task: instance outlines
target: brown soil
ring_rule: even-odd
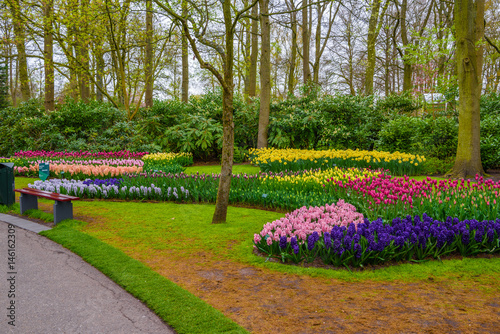
[[[356,333],[500,333],[500,290],[496,284],[486,284],[468,280],[437,281],[432,275],[427,280],[414,283],[398,282],[376,282],[370,281],[352,282],[282,273],[220,258],[210,253],[202,252],[191,255],[188,261],[171,250],[149,250],[138,252],[122,247],[125,252],[221,311],[230,318],[253,333],[335,333],[339,332]],[[123,245],[127,242],[116,238],[113,242]]]
[[[496,182],[500,180],[500,169],[496,169],[492,170],[488,170],[487,173],[486,179],[491,179]]]
[[[256,267],[226,259],[208,252],[199,252],[186,257],[173,249],[161,250],[141,247],[140,252],[127,245],[127,241],[116,237],[105,241],[119,248],[128,255],[144,263],[162,275],[205,301],[248,330],[253,333],[462,333],[500,333],[500,286],[495,283],[496,274],[486,277],[446,279],[442,280],[431,275],[425,280],[410,283],[398,281],[384,282],[365,281],[353,282],[283,273]],[[98,215],[84,212],[75,207],[75,218],[87,222],[90,226],[103,223]],[[48,212],[53,211],[50,204],[41,203],[40,208]]]
[[[487,277],[447,279],[443,280],[430,276],[425,280],[411,283],[398,281],[384,282],[365,281],[353,282],[283,273],[250,266],[206,252],[194,253],[186,260],[185,254],[177,254],[174,249],[160,250],[141,248],[140,252],[126,246],[127,242],[117,237],[106,242],[118,247],[128,255],[144,263],[162,275],[205,301],[248,330],[254,333],[463,333],[500,333],[500,286],[494,281],[498,274],[493,273]],[[81,211],[75,207],[75,218],[87,222],[91,225],[102,223],[98,215]],[[52,204],[40,203],[40,209],[52,213]],[[493,173],[489,173],[495,181],[500,179],[500,171]]]

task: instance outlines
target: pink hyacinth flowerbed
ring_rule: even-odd
[[[351,223],[356,226],[364,221],[364,215],[358,212],[354,206],[341,199],[335,204],[328,205],[317,207],[303,207],[287,214],[281,219],[265,224],[262,230],[259,234],[254,234],[254,241],[257,245],[264,237],[269,246],[274,241],[279,242],[281,237],[286,236],[289,243],[294,236],[298,243],[302,243],[307,242],[307,237],[315,232],[321,235],[325,232],[330,232],[333,226],[344,226],[347,228]]]

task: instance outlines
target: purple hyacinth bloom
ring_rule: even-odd
[[[282,250],[283,249],[287,247],[287,238],[286,236],[282,236],[280,237],[279,246]]]
[[[298,246],[297,240],[295,236],[293,238],[292,236],[290,243],[292,247]]]
[[[294,254],[298,254],[299,252],[299,246],[296,244],[292,246]]]
[[[308,238],[307,243],[307,247],[309,251],[313,250],[316,242],[315,237],[312,235],[311,234]]]
[[[470,240],[469,239],[469,231],[465,229],[462,232],[462,242],[465,246],[466,245],[468,244]]]
[[[340,255],[344,252],[343,251],[342,244],[340,239],[335,239],[333,243],[333,248],[334,252]]]
[[[349,249],[351,249],[352,243],[352,238],[348,235],[346,235],[344,239],[344,248]]]
[[[317,241],[319,241],[320,238],[318,232],[316,231],[314,231],[312,235],[314,239],[315,244]]]
[[[323,236],[324,237],[324,241],[325,247],[327,250],[331,248],[332,244],[331,238],[329,233],[327,232],[325,232]]]
[[[481,243],[483,239],[484,233],[484,229],[478,229],[475,231],[475,235],[474,238],[477,243]]]
[[[440,248],[447,242],[447,235],[445,231],[446,230],[442,230],[437,236],[437,247]]]
[[[355,245],[354,243],[354,248],[355,256],[356,258],[360,258],[362,254],[362,249],[361,244],[360,246],[357,242]]]
[[[351,237],[353,237],[354,236],[356,232],[356,228],[355,224],[350,224],[347,229],[347,235]]]
[[[492,243],[494,238],[495,232],[491,227],[489,230],[488,228],[487,234],[488,242]]]

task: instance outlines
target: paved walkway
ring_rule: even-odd
[[[29,230],[39,231],[50,228],[13,216],[0,214],[0,310],[0,333],[89,333],[93,334],[130,333],[176,333],[143,304],[96,269],[84,261],[78,256],[56,243]],[[15,235],[15,263],[13,268],[9,268],[8,240],[10,235]],[[9,314],[15,315],[15,327],[9,325]],[[14,302],[15,312],[8,310],[12,302]]]

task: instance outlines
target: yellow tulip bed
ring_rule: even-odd
[[[265,148],[263,149],[254,149],[250,150],[250,161],[261,168],[265,172],[270,171],[275,172],[288,170],[289,171],[294,171],[314,169],[318,168],[327,169],[335,166],[347,168],[367,168],[373,170],[388,170],[394,175],[417,175],[426,159],[422,156],[397,152],[392,153],[379,151],[341,150],[319,150],[281,149]]]
[[[171,172],[175,173],[183,171],[185,166],[190,166],[193,162],[193,157],[191,153],[186,153],[183,152],[179,153],[156,153],[148,154],[142,157],[142,161],[144,162],[144,171],[158,171]]]
[[[292,174],[284,173],[275,174],[271,172],[265,174],[261,174],[262,186],[277,190],[290,190],[298,188],[302,191],[317,191],[323,189],[328,182],[336,182],[341,181],[345,183],[351,180],[361,180],[378,176],[380,172],[355,168],[350,168],[342,169],[338,167],[323,170],[319,169],[293,173]]]

